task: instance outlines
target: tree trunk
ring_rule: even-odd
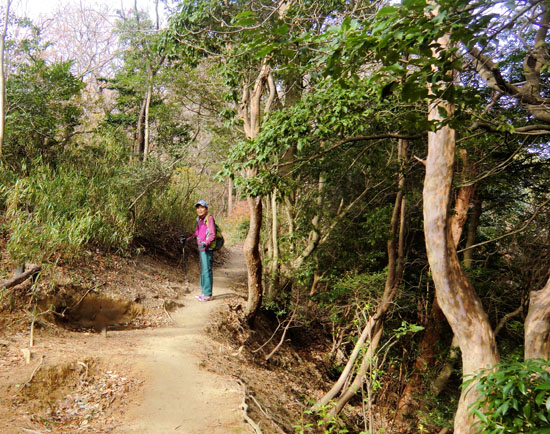
[[[292,200],[287,196],[284,197],[285,205],[285,211],[287,220],[288,232],[288,236],[290,240],[290,253],[294,253],[296,249],[295,248],[295,244],[294,237],[295,233],[294,222],[294,204]]]
[[[14,274],[11,278],[0,282],[0,287],[5,289],[10,288],[19,284],[23,282],[30,277],[40,272],[42,267],[38,265],[32,265],[29,269],[22,271],[24,272]]]
[[[428,368],[434,364],[436,345],[439,341],[442,330],[446,322],[445,318],[437,301],[437,297],[434,298],[430,315],[419,349],[418,356],[415,361],[414,369],[412,374],[408,380],[399,401],[395,418],[395,423],[397,427],[405,427],[406,423],[406,417],[413,414],[421,405],[419,398],[423,391],[423,382]]]
[[[279,286],[279,255],[278,232],[278,212],[277,195],[277,191],[274,191],[271,196],[272,229],[271,232],[272,239],[271,266],[271,290],[269,296],[273,300],[277,295],[278,290]]]
[[[4,142],[5,128],[5,105],[6,101],[5,88],[5,41],[7,33],[10,5],[11,7],[12,0],[6,0],[5,5],[4,25],[0,39],[0,156],[2,155]]]
[[[434,351],[436,345],[440,338],[443,327],[446,321],[438,302],[437,296],[434,294],[431,312],[425,330],[422,340],[420,344],[418,356],[415,362],[414,370],[405,387],[399,401],[395,421],[396,425],[403,427],[406,423],[406,417],[412,414],[421,404],[416,398],[423,393],[423,380],[429,368],[433,365],[436,355]],[[460,188],[455,197],[455,206],[450,225],[451,229],[454,247],[456,248],[460,240],[464,225],[466,221],[468,209],[475,189],[475,185],[468,185]],[[444,377],[438,376],[439,383],[450,377],[446,376],[452,372],[452,365],[444,367]],[[461,158],[466,164],[466,157],[464,153]]]
[[[150,130],[149,115],[152,93],[152,84],[148,90],[146,95],[145,104],[144,124],[143,131],[144,129],[143,150],[143,161],[146,161],[148,155],[150,151]]]
[[[144,155],[145,147],[145,119],[147,107],[147,98],[144,98],[140,110],[138,117],[137,130],[136,145],[135,152],[140,156]]]
[[[459,188],[455,198],[455,204],[454,213],[451,218],[451,233],[455,248],[459,245],[460,239],[467,217],[468,210],[475,190],[475,185],[470,185]]]
[[[465,377],[474,374],[480,369],[493,367],[499,360],[494,335],[480,300],[460,267],[451,231],[449,215],[449,207],[455,152],[455,131],[448,126],[444,126],[436,131],[428,133],[428,154],[426,164],[426,172],[423,193],[423,203],[424,227],[427,255],[439,304],[455,335],[462,353],[463,373]],[[475,384],[467,388],[463,387],[455,419],[455,434],[472,433],[476,432],[472,424],[476,421],[468,413],[468,407],[476,400]],[[450,116],[454,110],[453,105],[441,100],[436,100],[430,104],[428,120],[443,120],[439,112],[440,107]],[[449,47],[448,38],[441,38],[440,43],[442,47]]]
[[[469,248],[475,244],[476,238],[477,230],[479,226],[482,209],[482,205],[480,199],[474,199],[473,203],[473,207],[468,228],[468,232],[465,249],[466,249],[463,254],[463,263],[465,268],[471,268],[473,264],[473,253],[474,249]]]
[[[545,285],[540,291],[532,291],[530,295],[530,304],[528,314],[525,323],[525,335],[524,356],[526,360],[535,358],[550,359],[550,277]]]
[[[318,258],[317,256],[315,259],[315,267],[313,275],[312,282],[310,289],[309,294],[308,306],[312,306],[313,302],[312,297],[317,294],[320,282],[324,275],[320,273],[320,268]]]
[[[309,258],[319,246],[323,245],[329,238],[333,230],[338,227],[339,223],[345,219],[352,209],[360,204],[363,198],[373,187],[367,184],[364,189],[353,201],[343,208],[343,198],[337,213],[329,224],[325,225],[323,233],[321,233],[319,222],[321,217],[317,214],[312,220],[312,228],[307,243],[299,255],[292,262],[286,272],[295,272],[301,267],[305,260]],[[325,185],[324,175],[320,175],[319,179],[318,190],[320,192],[324,191]],[[318,205],[322,207],[322,198],[318,201]]]
[[[262,221],[262,197],[247,196],[247,200],[249,207],[250,227],[243,248],[247,266],[248,282],[248,300],[245,314],[248,325],[252,326],[255,317],[261,305],[263,293],[262,284],[262,265],[260,253],[260,236]],[[243,84],[243,91],[240,103],[238,107],[238,112],[243,122],[244,131],[247,139],[255,139],[259,132],[262,119],[262,96],[267,88],[268,90],[267,99],[264,110],[264,114],[268,113],[276,94],[275,86],[270,67],[265,59],[264,60],[251,92],[247,83]],[[244,174],[247,178],[256,175],[257,171],[253,169]]]
[[[233,210],[233,182],[230,177],[228,180],[227,194],[228,192],[227,209],[227,215],[231,214]]]
[[[249,206],[250,216],[250,227],[243,246],[243,251],[247,265],[248,279],[248,299],[245,314],[248,324],[252,325],[255,317],[261,305],[262,297],[262,263],[259,248],[261,224],[262,220],[262,202],[260,197],[248,197],[247,200]]]

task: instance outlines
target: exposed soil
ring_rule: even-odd
[[[2,433],[45,432],[117,432],[121,416],[135,399],[143,385],[149,381],[135,364],[136,342],[142,334],[163,330],[171,324],[169,310],[180,305],[193,288],[181,271],[181,267],[146,256],[133,260],[93,255],[90,262],[94,266],[84,266],[76,272],[58,266],[56,273],[34,287],[30,281],[0,293],[0,425]],[[30,346],[31,324],[34,317],[33,347]],[[196,266],[190,264],[189,278],[196,273]]]
[[[269,361],[264,360],[279,342],[281,330],[270,340],[277,325],[276,318],[263,313],[258,319],[256,330],[252,332],[241,324],[246,295],[245,268],[240,247],[231,247],[218,257],[214,280],[214,301],[200,303],[192,296],[199,293],[197,259],[191,256],[184,266],[155,258],[144,256],[134,260],[96,256],[77,274],[59,267],[54,284],[50,282],[48,288],[34,288],[28,281],[0,297],[0,425],[2,433],[75,433],[80,432],[115,433],[253,433],[252,424],[258,424],[263,433],[297,432],[310,423],[304,413],[313,399],[317,398],[330,382],[322,358],[326,350],[322,336],[306,335],[298,320],[289,330],[285,341]],[[34,345],[30,347],[30,322],[35,317]],[[24,354],[32,355],[27,364]]]

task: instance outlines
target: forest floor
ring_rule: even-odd
[[[0,295],[0,425],[2,433],[187,433],[251,433],[253,424],[259,423],[263,433],[295,432],[310,402],[329,384],[323,370],[322,357],[326,349],[314,335],[302,336],[298,327],[287,335],[288,341],[267,361],[266,357],[278,343],[280,334],[269,340],[278,323],[262,314],[254,332],[241,325],[246,293],[246,273],[240,245],[225,250],[218,260],[214,273],[214,301],[203,303],[193,297],[199,293],[197,259],[192,257],[185,262],[185,274],[182,265],[150,256],[142,256],[134,259],[105,257],[91,253],[90,261],[78,273],[58,267],[61,272],[47,290],[48,297],[30,297],[38,291],[28,282]],[[30,324],[33,312],[43,312],[36,316],[32,347],[30,343]],[[26,300],[27,305],[17,306],[15,300]]]

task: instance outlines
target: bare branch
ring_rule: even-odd
[[[513,231],[507,233],[493,239],[482,242],[465,248],[456,252],[461,253],[467,250],[491,243],[502,239],[519,233],[525,230],[536,217],[541,210],[550,202],[550,198],[545,201],[537,208],[533,214],[522,227]]]

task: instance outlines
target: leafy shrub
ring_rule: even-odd
[[[237,236],[240,241],[241,239],[241,241],[245,239],[248,233],[250,224],[249,220],[248,219],[243,221],[238,225],[237,232]]]
[[[546,434],[550,433],[550,362],[545,360],[529,360],[522,362],[512,362],[499,364],[494,369],[483,371],[465,383],[465,388],[474,381],[478,382],[476,386],[479,396],[476,402],[472,405],[471,412],[479,418],[478,432],[488,434],[521,433]]]
[[[67,258],[76,257],[86,245],[93,244],[109,249],[121,250],[127,247],[132,239],[132,226],[127,210],[123,210],[123,202],[119,201],[123,193],[117,186],[113,173],[99,172],[92,174],[70,164],[61,164],[55,170],[38,160],[28,176],[18,179],[6,194],[8,241],[7,247],[13,259],[20,261],[45,261],[52,257],[63,256]]]
[[[77,259],[91,246],[122,253],[128,249],[136,237],[154,243],[162,242],[162,233],[173,234],[183,225],[183,221],[191,219],[192,206],[183,205],[184,196],[181,185],[171,181],[171,169],[156,166],[152,167],[131,163],[128,148],[103,142],[99,144],[78,147],[64,151],[54,168],[42,159],[35,159],[24,177],[21,173],[3,174],[4,187],[0,191],[0,205],[6,209],[6,221],[4,227],[8,236],[7,250],[15,262],[31,261],[46,262],[61,257],[67,260]]]

